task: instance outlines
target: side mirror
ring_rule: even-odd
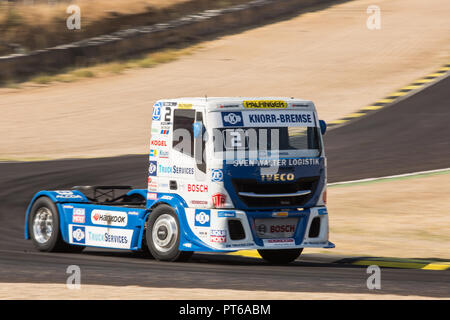
[[[323,120],[319,120],[320,128],[322,136],[323,135],[325,134],[327,129],[327,125],[325,121]]]

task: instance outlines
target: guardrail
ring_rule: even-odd
[[[72,43],[35,51],[25,54],[14,54],[0,57],[0,81],[26,77],[39,73],[51,73],[66,67],[75,66],[83,66],[125,57],[131,55],[162,48],[179,43],[183,43],[218,33],[252,25],[264,23],[265,20],[292,13],[298,10],[319,4],[336,2],[336,0],[256,0],[248,3],[217,10],[207,10],[197,14],[187,16],[164,23],[124,30],[101,36],[95,37]]]

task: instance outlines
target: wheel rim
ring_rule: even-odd
[[[53,218],[52,213],[49,208],[44,207],[40,207],[36,213],[33,220],[33,229],[34,239],[39,243],[43,244],[49,241],[52,235],[53,231]]]
[[[178,237],[178,230],[177,223],[174,217],[168,214],[163,214],[157,218],[153,226],[152,231],[152,236],[153,244],[157,250],[161,252],[165,252],[169,251],[176,245]]]

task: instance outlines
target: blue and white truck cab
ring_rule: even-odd
[[[34,196],[26,212],[25,235],[40,251],[80,251],[87,246],[146,251],[158,260],[173,261],[187,260],[194,252],[225,252],[256,249],[265,260],[275,263],[287,263],[296,259],[304,248],[334,248],[329,239],[328,214],[326,206],[326,161],[322,137],[326,130],[326,124],[318,118],[314,104],[310,101],[291,98],[268,97],[260,98],[204,98],[173,98],[158,101],[153,105],[147,189],[133,189],[128,186],[80,186],[67,190],[41,191]]]

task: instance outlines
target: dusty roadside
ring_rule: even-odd
[[[407,258],[440,259],[450,260],[450,218],[447,211],[450,206],[450,174],[444,174],[376,182],[366,184],[330,187],[328,191],[328,207],[330,223],[330,240],[336,244],[336,248],[331,250],[304,249],[306,254],[315,252],[362,256],[394,257]]]
[[[122,75],[54,85],[42,88],[0,89],[0,159],[40,159],[109,156],[147,152],[151,110],[154,101],[161,98],[187,96],[293,96],[314,100],[323,119],[332,120],[356,110],[429,73],[448,61],[450,49],[450,22],[447,13],[450,8],[450,2],[443,0],[433,0],[426,2],[419,0],[360,0],[336,5],[324,10],[309,12],[296,17],[204,43],[203,48],[180,60],[148,69],[132,70]],[[366,26],[368,5],[378,5],[381,10],[382,24],[380,30],[368,30]]]
[[[189,298],[189,300],[207,300],[211,299],[218,300],[306,300],[320,299],[325,300],[376,300],[381,299],[385,300],[428,299],[434,299],[436,298],[409,295],[411,296],[372,294],[357,294],[317,292],[319,293],[303,292],[254,291],[238,290],[203,289],[201,288],[189,289],[171,288],[153,288],[133,286],[118,287],[114,286],[86,285],[82,285],[80,290],[74,289],[70,290],[63,284],[0,283],[0,299],[5,300],[21,299],[66,300],[74,299],[81,300],[95,300],[100,298],[104,300],[114,299],[125,300],[177,300]]]

